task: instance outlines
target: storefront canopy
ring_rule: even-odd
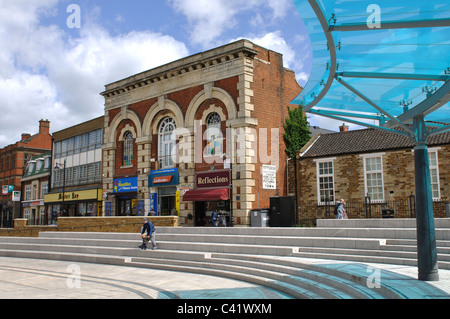
[[[309,80],[303,91],[292,103],[302,105],[306,112],[364,126],[371,127],[409,136],[417,140],[424,137],[417,134],[418,129],[424,129],[423,122],[428,127],[425,132],[433,130],[430,134],[435,134],[450,130],[450,27],[450,2],[446,0],[425,1],[421,0],[380,0],[375,2],[346,0],[293,0],[306,26],[312,47],[313,65]],[[419,127],[413,127],[414,119],[424,118]]]
[[[209,201],[228,200],[229,198],[229,189],[227,188],[219,188],[217,189],[200,189],[190,190],[186,192],[183,196],[183,201]]]
[[[417,248],[419,280],[438,280],[437,254],[427,140],[429,136],[450,131],[450,2],[446,0],[378,0],[373,3],[369,1],[341,0],[293,0],[307,28],[312,48],[313,68],[306,86],[293,103],[301,105],[306,112],[408,136],[415,140],[414,156],[416,195]]]

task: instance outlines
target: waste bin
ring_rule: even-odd
[[[394,210],[392,209],[383,209],[382,212],[382,218],[394,218]]]
[[[446,217],[449,218],[450,218],[450,202],[448,202],[445,204],[446,212]]]
[[[254,227],[269,227],[269,209],[255,209],[250,211],[251,219],[251,226]]]
[[[289,196],[287,197],[270,197],[270,220],[269,227],[295,227],[294,197]]]

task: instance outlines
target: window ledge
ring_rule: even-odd
[[[135,166],[133,165],[128,165],[126,166],[121,166],[120,169],[125,169],[132,168]]]

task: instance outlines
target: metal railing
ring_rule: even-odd
[[[383,210],[392,210],[394,218],[416,218],[416,202],[415,195],[411,194],[410,196],[400,199],[387,200],[382,202],[374,202],[368,197],[358,200],[352,200],[346,201],[345,209],[349,219],[356,218],[383,218]],[[298,210],[298,219],[300,225],[311,226],[315,225],[317,219],[332,219],[336,218],[334,212],[335,202],[328,202],[324,204],[317,204],[317,202],[301,202],[300,200]],[[446,210],[445,206],[448,201],[433,201],[433,210],[435,218],[446,218]]]

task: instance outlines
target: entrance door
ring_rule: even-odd
[[[205,202],[195,202],[195,226],[205,226],[206,222],[206,207]]]
[[[31,210],[31,214],[30,218],[28,222],[29,225],[36,225],[36,209],[34,208],[32,209]]]
[[[159,187],[158,190],[158,204],[159,206],[158,215],[163,216],[167,216],[172,215],[172,210],[176,210],[176,194],[177,188],[175,187]]]

